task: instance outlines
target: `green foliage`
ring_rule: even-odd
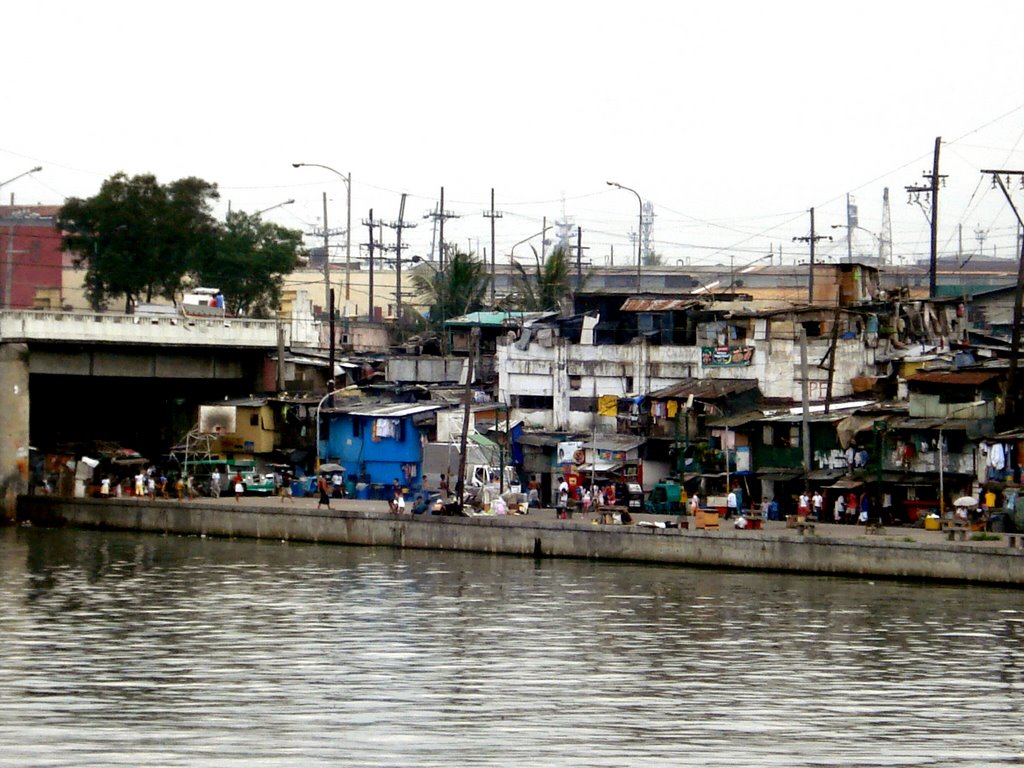
[[[643,266],[654,267],[663,266],[664,263],[662,255],[652,251],[644,255],[643,262]]]
[[[126,312],[139,302],[149,302],[158,296],[173,301],[184,288],[187,275],[208,286],[223,290],[229,311],[266,317],[280,302],[282,276],[294,268],[301,243],[301,233],[261,221],[259,217],[233,212],[223,224],[212,217],[212,202],[220,198],[216,185],[191,176],[162,186],[151,173],[132,177],[120,172],[104,182],[95,197],[69,199],[57,215],[56,226],[63,234],[63,247],[75,254],[77,266],[86,265],[85,285],[87,297],[95,309],[105,308],[112,299],[124,298]]]
[[[561,300],[573,292],[573,277],[570,271],[570,257],[564,248],[558,246],[547,256],[542,264],[535,248],[533,251],[536,263],[535,272],[529,273],[519,262],[512,262],[517,272],[513,278],[517,299],[514,303],[516,308],[525,311],[557,311],[560,307]]]
[[[443,271],[433,269],[431,265],[416,270],[412,276],[413,288],[429,307],[428,325],[439,335],[443,336],[444,321],[481,309],[489,283],[489,277],[485,265],[472,254],[455,249],[450,253]]]
[[[301,232],[284,228],[272,223],[262,221],[258,215],[250,215],[240,211],[229,213],[227,220],[221,228],[214,251],[196,264],[195,270],[200,285],[219,287],[225,296],[228,313],[267,318],[279,306],[284,275],[295,269],[302,242]]]
[[[110,299],[124,297],[126,310],[139,301],[149,301],[158,296],[171,300],[181,288],[181,279],[192,263],[212,251],[217,237],[217,222],[212,218],[210,202],[220,197],[215,185],[190,176],[163,186],[150,174],[131,177],[119,172],[104,182],[98,194],[88,199],[70,198],[57,214],[56,227],[63,232],[63,247],[76,255],[76,264],[87,265],[85,284],[87,296],[95,309],[104,308]]]

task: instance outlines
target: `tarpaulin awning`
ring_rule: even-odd
[[[827,489],[846,490],[857,488],[865,485],[862,481],[851,478],[844,477],[836,480],[832,485],[823,487]]]
[[[758,471],[755,473],[758,479],[765,480],[769,480],[779,482],[784,482],[794,480],[799,478],[803,475],[803,471],[791,470],[786,470],[770,469],[772,470]]]
[[[602,472],[613,472],[621,469],[623,465],[621,463],[617,463],[604,461],[598,461],[594,464],[584,464],[578,467],[579,473],[593,472],[591,471]]]
[[[844,450],[854,443],[855,437],[860,432],[872,429],[874,421],[879,420],[871,416],[866,416],[850,415],[840,421],[836,426],[837,437],[841,446]]]
[[[816,469],[807,474],[807,479],[817,481],[825,481],[839,478],[845,475],[845,470],[825,469]]]

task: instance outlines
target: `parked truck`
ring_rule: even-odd
[[[501,486],[501,479],[504,472],[504,491],[517,493],[521,491],[519,480],[513,468],[509,466],[501,467],[500,450],[495,447],[487,447],[471,442],[467,446],[467,454],[465,466],[465,482],[467,490],[473,488],[485,488],[492,493],[497,493]],[[449,490],[455,494],[460,464],[460,446],[454,443],[428,443],[424,446],[423,473],[426,478],[425,488],[429,491],[439,491],[440,476],[444,474],[448,480]]]

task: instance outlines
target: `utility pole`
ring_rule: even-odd
[[[369,209],[369,218],[362,221],[363,225],[368,227],[369,235],[368,249],[369,257],[369,300],[368,319],[372,322],[374,319],[374,257],[374,227],[377,225],[373,218],[373,209]]]
[[[846,197],[847,222],[846,229],[847,251],[847,263],[852,263],[852,231],[857,225],[856,207],[852,207],[851,199],[851,195],[847,192]]]
[[[930,249],[929,272],[929,297],[934,298],[937,294],[936,276],[937,268],[937,233],[938,211],[938,196],[940,184],[944,186],[946,175],[939,175],[939,162],[941,142],[941,137],[936,137],[934,146],[933,159],[933,165],[931,173],[923,172],[922,176],[929,182],[925,185],[913,185],[905,187],[908,194],[908,203],[915,202],[919,204],[921,192],[926,194],[926,202],[930,202]]]
[[[809,419],[809,387],[808,356],[806,330],[801,324],[799,331],[799,337],[801,370],[802,428],[801,437],[804,471],[808,474],[811,470],[811,445]]]
[[[490,220],[491,244],[491,284],[490,297],[492,308],[495,303],[496,264],[495,227],[495,219],[502,218],[503,214],[495,210],[495,190],[491,187],[491,205],[489,211],[484,211],[482,215]]]
[[[329,246],[329,239],[327,198],[326,191],[323,194],[323,224],[324,272],[325,292],[324,297],[328,312],[328,317],[333,316],[334,308],[330,298]]]
[[[464,395],[464,406],[460,445],[459,474],[456,488],[460,512],[464,504],[468,434],[472,400],[473,400],[472,389],[476,359],[479,353],[480,327],[472,327],[471,332],[471,340],[467,362]]]
[[[1024,410],[1021,404],[1021,388],[1017,382],[1020,351],[1022,312],[1022,300],[1024,300],[1024,238],[1020,242],[1019,252],[1018,273],[1015,290],[1010,357],[1007,385],[1007,395],[1005,412],[1009,425],[1016,426]],[[1024,220],[1015,205],[1002,178],[1005,176],[1008,184],[1011,176],[1019,177],[1024,185],[1024,170],[983,170],[982,173],[992,174],[994,184],[998,184],[1016,217],[1019,225],[1024,228]]]
[[[810,258],[809,264],[808,285],[808,304],[814,304],[814,277],[815,255],[815,246],[817,241],[827,239],[831,241],[831,236],[815,235],[815,210],[813,207],[809,209],[810,219],[810,236],[792,237],[793,242],[805,242],[809,243]]]
[[[440,204],[437,210],[425,215],[424,218],[429,218],[433,220],[438,227],[439,240],[438,259],[439,270],[443,271],[445,267],[445,252],[444,225],[446,220],[452,218],[457,218],[457,215],[450,211],[446,211],[444,207],[444,187],[440,187]]]
[[[397,221],[385,224],[389,228],[396,229],[396,244],[394,248],[396,255],[396,313],[398,322],[401,323],[403,314],[402,309],[402,249],[407,246],[402,245],[402,231],[406,228],[413,228],[418,225],[404,222],[404,212],[407,194],[401,193],[400,208]],[[381,243],[381,249],[390,250]]]

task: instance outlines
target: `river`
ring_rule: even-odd
[[[450,553],[10,527],[0,532],[0,766],[730,766],[991,766],[1024,764],[1024,592],[1007,589]]]

